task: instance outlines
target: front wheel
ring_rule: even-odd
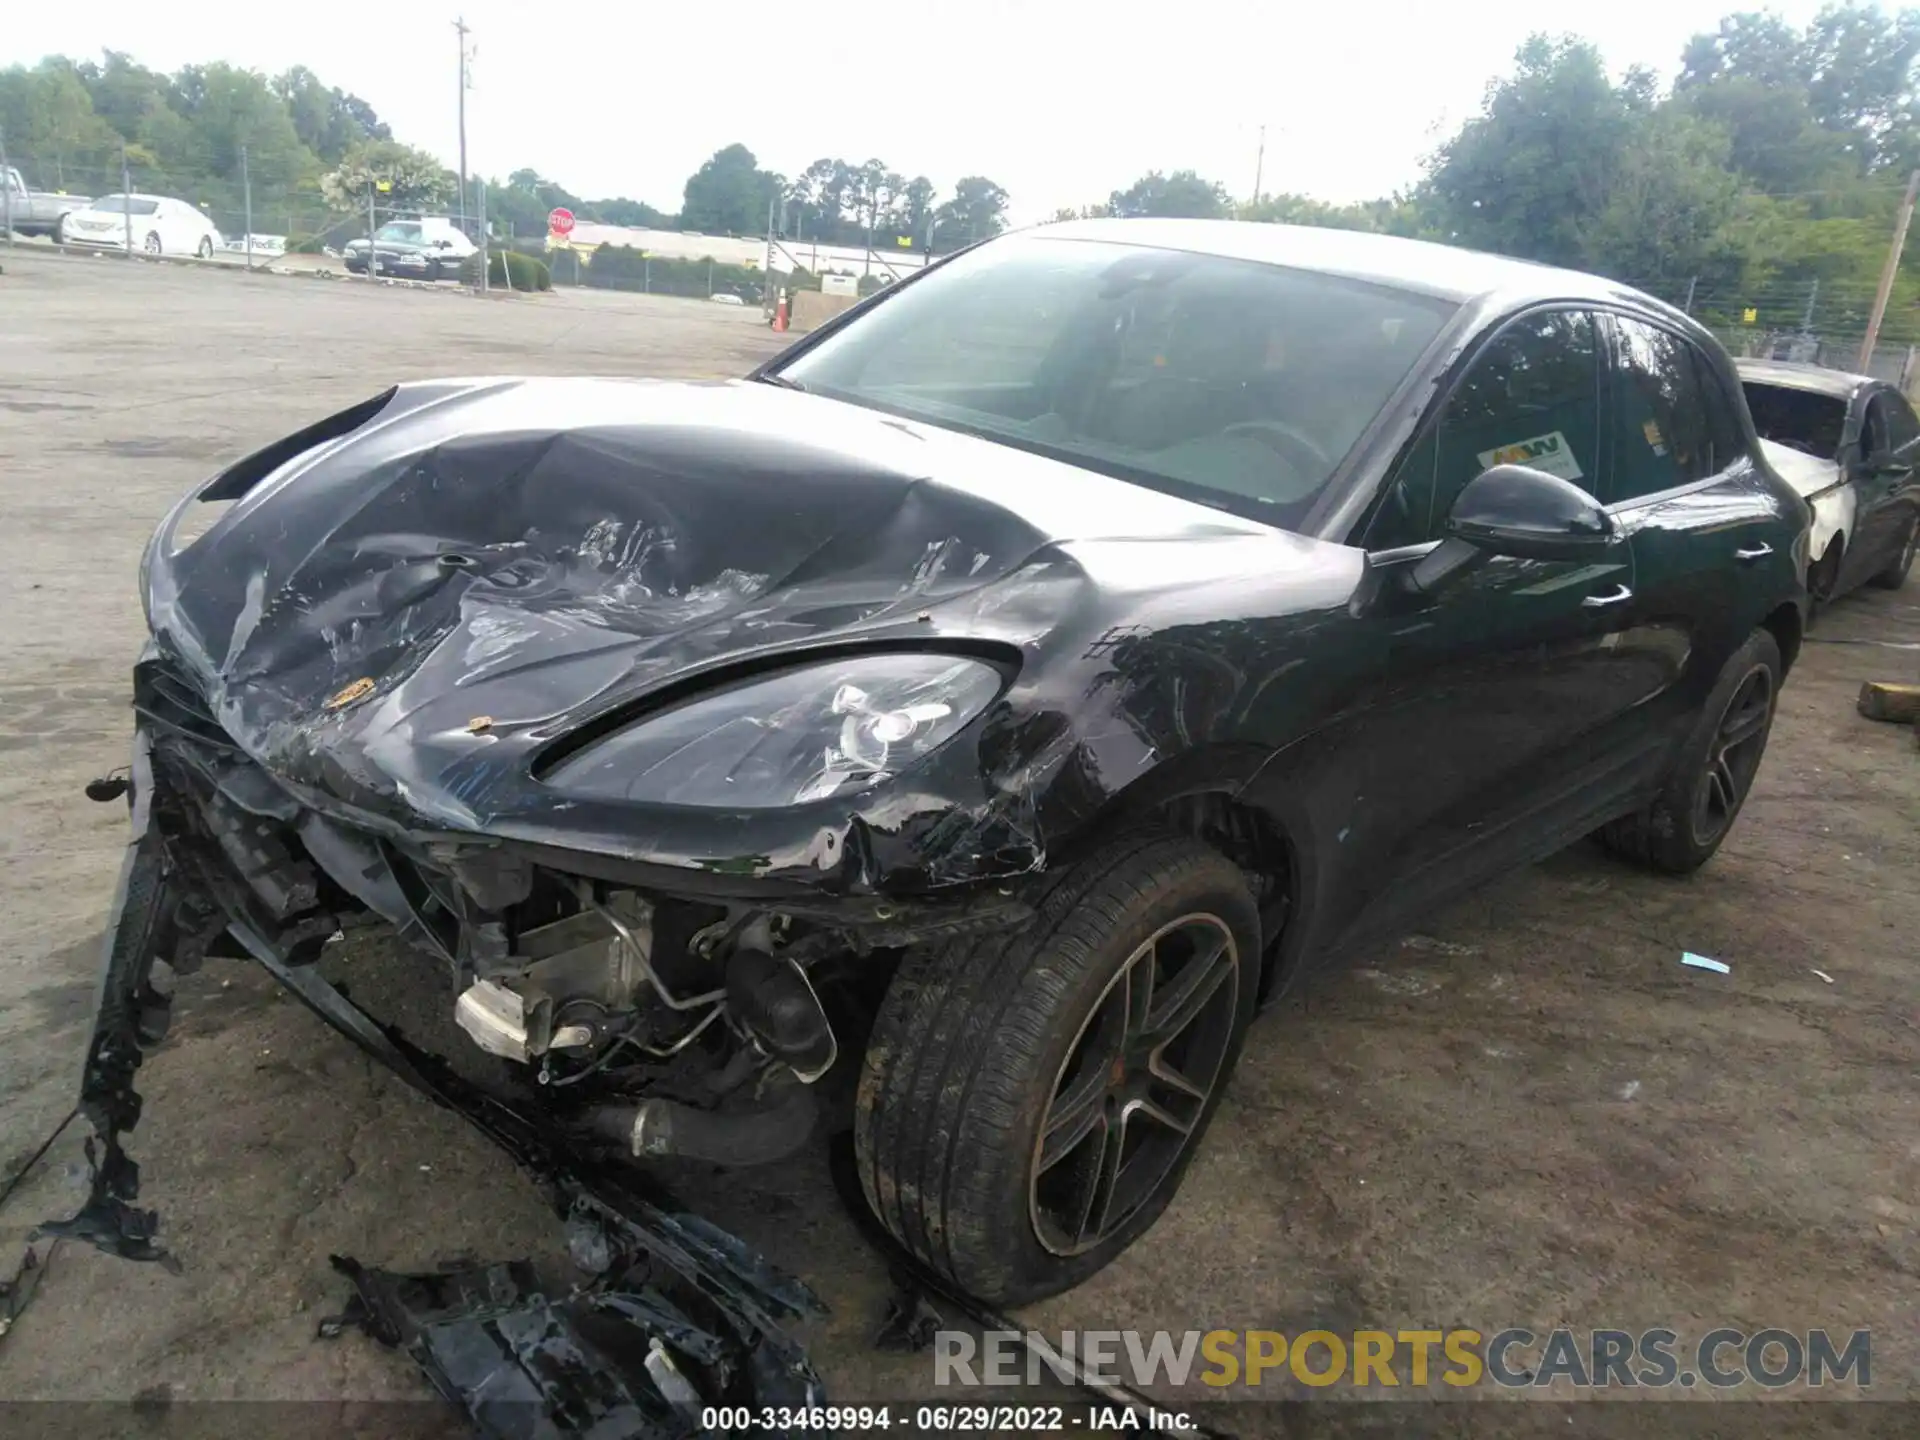
[[[1920,547],[1920,518],[1909,523],[1901,549],[1886,568],[1871,578],[1870,583],[1880,588],[1895,590],[1904,587],[1916,556],[1916,549]]]
[[[1657,799],[1641,812],[1613,821],[1596,834],[1607,849],[1654,870],[1677,875],[1695,872],[1717,852],[1746,801],[1763,757],[1774,715],[1783,666],[1777,642],[1766,629],[1756,629],[1726,665]]]
[[[149,232],[145,238],[144,247],[146,253],[157,256],[163,253],[161,238],[157,232]]]
[[[212,238],[203,236],[196,250],[197,257],[203,260],[210,259],[215,251]]]
[[[51,236],[53,242],[57,245],[64,245],[67,240],[67,216],[63,214],[56,219]]]
[[[1056,878],[1025,929],[910,951],[892,981],[868,1044],[856,1105],[855,1144],[866,1200],[885,1228],[922,1262],[989,1303],[1017,1305],[1068,1289],[1104,1267],[1152,1226],[1172,1198],[1220,1099],[1255,1007],[1261,946],[1258,912],[1242,872],[1223,855],[1184,837],[1140,835],[1115,840]]]

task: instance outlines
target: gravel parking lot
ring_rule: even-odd
[[[1920,757],[1911,731],[1860,720],[1852,700],[1862,679],[1920,681],[1920,592],[1865,592],[1822,619],[1791,678],[1758,788],[1723,855],[1690,882],[1655,881],[1583,847],[1480,892],[1261,1019],[1209,1142],[1165,1221],[1108,1273],[1024,1317],[1041,1328],[1475,1328],[1874,1329],[1874,1393],[1920,1401]],[[400,378],[513,371],[716,377],[740,373],[777,347],[754,310],[596,291],[503,299],[0,250],[0,1052],[0,1174],[11,1174],[70,1106],[125,821],[122,807],[88,804],[82,784],[125,762],[127,672],[143,631],[133,581],[142,543],[168,502],[223,461]],[[424,1395],[414,1369],[358,1337],[316,1342],[313,1323],[345,1297],[328,1253],[417,1270],[452,1255],[556,1257],[559,1231],[533,1189],[486,1143],[382,1074],[252,968],[215,962],[183,984],[172,1037],[141,1071],[146,1113],[130,1144],[182,1274],[65,1246],[32,1308],[0,1347],[0,1399],[345,1400]],[[815,1283],[835,1311],[808,1336],[838,1399],[924,1395],[932,1365],[868,1348],[886,1286],[814,1159],[775,1175],[675,1177],[682,1195]],[[348,955],[357,997],[426,1026],[445,1024],[439,978],[377,943]],[[0,1217],[0,1264],[10,1265],[30,1221],[70,1210],[81,1196],[81,1147],[72,1133]],[[1336,1404],[1249,1411],[1245,1433],[1309,1433]],[[1849,1406],[1848,1433],[1920,1433],[1913,1407]],[[1730,976],[1681,968],[1683,950],[1727,961]],[[1843,1401],[1819,1401],[1819,1426],[1832,1434]],[[1352,1396],[1285,1384],[1275,1397]]]

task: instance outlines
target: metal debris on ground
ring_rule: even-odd
[[[578,1434],[676,1438],[699,1433],[705,1400],[689,1371],[723,1394],[764,1405],[779,1400],[799,1406],[820,1401],[803,1377],[775,1363],[759,1376],[745,1372],[724,1324],[717,1334],[664,1298],[646,1276],[646,1257],[628,1256],[639,1272],[549,1297],[526,1260],[410,1276],[368,1267],[336,1255],[331,1264],[356,1287],[345,1311],[319,1325],[323,1339],[356,1327],[383,1345],[408,1352],[442,1394],[464,1408],[483,1437],[534,1437]]]
[[[1826,983],[1830,985],[1835,983],[1834,977],[1822,970],[1816,968],[1811,970],[1811,973]]]
[[[1686,966],[1710,971],[1724,975],[1730,974],[1730,966],[1722,962],[1690,952],[1684,952],[1681,963]]]

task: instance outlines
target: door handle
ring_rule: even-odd
[[[1774,553],[1771,545],[1764,542],[1755,547],[1735,550],[1735,558],[1744,563],[1750,563],[1764,558]]]
[[[1605,608],[1626,602],[1632,598],[1633,591],[1624,584],[1620,584],[1613,593],[1602,595],[1590,595],[1583,598],[1581,604],[1584,608],[1595,609]]]

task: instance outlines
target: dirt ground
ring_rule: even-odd
[[[1507,1328],[1872,1328],[1876,1395],[1920,1400],[1920,756],[1910,730],[1862,721],[1852,703],[1862,679],[1920,680],[1920,591],[1863,593],[1823,619],[1790,680],[1758,788],[1721,857],[1690,882],[1652,880],[1583,847],[1481,891],[1261,1018],[1206,1148],[1161,1226],[1101,1277],[1023,1316],[1040,1328]],[[0,251],[0,976],[0,1174],[11,1174],[70,1106],[125,823],[123,808],[86,802],[83,782],[125,762],[127,675],[143,630],[133,582],[141,546],[165,505],[224,461],[400,378],[496,371],[736,375],[776,347],[752,310],[592,291],[507,300]],[[313,1323],[344,1298],[327,1254],[416,1269],[465,1251],[486,1259],[558,1255],[558,1229],[531,1186],[482,1140],[377,1070],[252,968],[215,962],[182,985],[172,1037],[141,1071],[146,1115],[130,1143],[182,1274],[65,1246],[33,1306],[0,1346],[0,1399],[351,1400],[425,1396],[413,1367],[356,1336],[316,1342]],[[871,1350],[885,1278],[836,1202],[818,1157],[777,1176],[682,1177],[684,1197],[814,1282],[834,1311],[807,1336],[838,1400],[928,1395],[932,1363]],[[72,1133],[0,1215],[0,1263],[10,1264],[29,1222],[72,1209],[85,1177]],[[357,997],[444,1022],[437,978],[379,944],[348,957]],[[1248,1407],[1263,1427],[1305,1433],[1297,1413]],[[1680,967],[1687,950],[1728,962],[1726,977]],[[1276,1397],[1352,1398],[1286,1383]]]

